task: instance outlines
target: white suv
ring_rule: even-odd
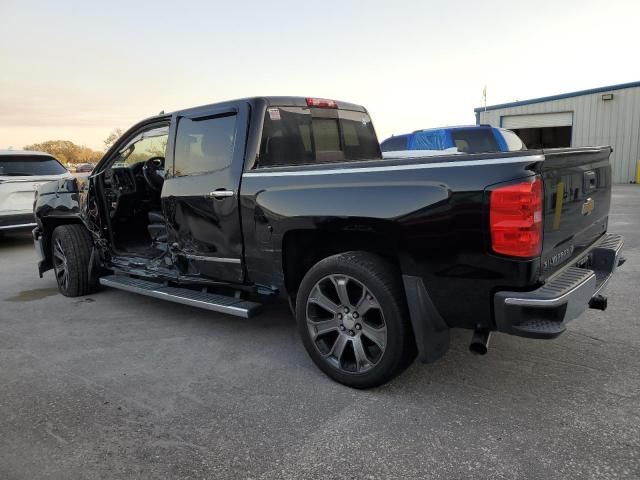
[[[70,178],[71,174],[54,157],[49,154],[41,152],[14,150],[0,150],[0,232],[8,230],[36,227],[33,212],[34,193],[43,183],[64,178]]]

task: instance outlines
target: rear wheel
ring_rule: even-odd
[[[381,257],[366,252],[348,252],[323,259],[311,268],[302,281],[296,303],[296,319],[306,350],[319,368],[336,381],[355,388],[368,388],[383,384],[401,372],[415,357],[416,351],[398,271],[394,266]]]
[[[56,228],[53,233],[51,243],[53,266],[59,290],[64,296],[75,297],[89,294],[98,290],[98,280],[96,276],[90,273],[90,266],[92,245],[91,236],[84,226],[76,224],[72,225],[63,225]]]

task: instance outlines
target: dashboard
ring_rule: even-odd
[[[126,194],[135,193],[137,189],[136,186],[136,176],[132,168],[124,167],[113,167],[105,171],[104,180],[104,185],[106,189],[121,195]]]
[[[135,205],[138,191],[143,188],[144,180],[140,183],[137,177],[142,175],[140,169],[137,164],[130,167],[122,166],[116,166],[106,170],[104,176],[104,186],[105,198],[109,207],[111,219],[116,216],[128,216],[127,213]]]
[[[118,217],[124,219],[129,218],[152,209],[158,209],[160,201],[160,193],[151,189],[143,173],[144,162],[138,162],[131,165],[117,164],[105,170],[103,179],[104,195],[112,219]]]

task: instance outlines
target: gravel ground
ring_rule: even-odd
[[[609,309],[605,312],[589,311],[571,324],[566,333],[554,341],[536,341],[494,334],[488,355],[478,358],[467,353],[470,332],[454,330],[450,353],[433,365],[416,364],[390,385],[367,391],[355,391],[328,380],[314,366],[297,338],[293,320],[283,308],[246,321],[110,289],[76,300],[58,295],[52,273],[39,280],[35,268],[35,257],[29,235],[12,235],[0,240],[0,479],[190,478],[197,479],[405,478],[578,479],[640,478],[640,234],[640,187],[619,185],[614,191],[610,231],[625,234],[627,262],[608,285]]]

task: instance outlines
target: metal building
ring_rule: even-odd
[[[627,183],[636,180],[640,158],[640,81],[516,102],[476,108],[476,123],[511,129],[517,133],[529,148],[577,147],[582,146],[610,145],[614,148],[611,158],[614,183]]]

